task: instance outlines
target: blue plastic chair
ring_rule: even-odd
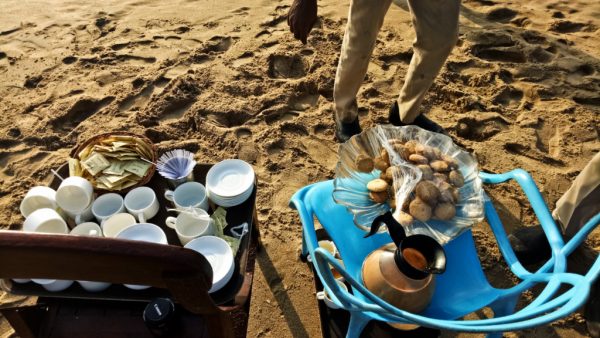
[[[535,273],[526,270],[517,260],[498,216],[489,198],[485,197],[485,214],[499,245],[502,255],[514,274],[523,281],[508,289],[498,289],[491,286],[485,276],[480,264],[471,232],[467,231],[445,245],[447,260],[446,272],[437,276],[434,295],[430,304],[422,313],[416,314],[397,309],[379,298],[364,287],[361,276],[362,264],[367,255],[384,244],[392,242],[388,233],[380,233],[364,239],[365,232],[353,225],[353,215],[343,206],[336,204],[332,199],[333,181],[320,182],[305,187],[295,193],[289,204],[298,211],[303,227],[302,254],[311,256],[318,276],[335,304],[351,313],[349,328],[346,337],[358,337],[370,319],[387,322],[415,324],[427,327],[459,331],[496,333],[489,336],[501,336],[501,332],[519,330],[550,323],[573,312],[586,301],[591,283],[600,274],[600,257],[585,276],[566,273],[566,257],[581,243],[600,221],[600,213],[591,219],[569,243],[565,244],[537,187],[527,172],[519,169],[500,175],[480,173],[483,183],[494,184],[513,179],[517,181],[529,199],[552,248],[552,258]],[[344,267],[327,251],[318,247],[314,221],[315,216],[336,245],[343,261]],[[547,284],[541,294],[525,308],[514,312],[517,301],[522,292],[539,283]],[[461,320],[460,317],[488,306],[494,311],[494,318],[478,320]],[[337,284],[329,266],[334,267],[352,287],[352,294],[344,290]],[[553,297],[562,284],[572,285],[568,291],[558,296]]]

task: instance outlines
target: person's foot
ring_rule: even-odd
[[[541,226],[537,225],[538,226],[524,227],[519,228],[508,236],[510,243],[519,261],[525,265],[533,265],[550,259],[551,255],[551,249]]]
[[[394,102],[391,108],[390,108],[388,120],[390,124],[396,126],[415,125],[423,129],[434,132],[439,133],[445,134],[446,133],[443,127],[429,119],[422,114],[418,116],[412,123],[403,123],[400,119],[399,108],[396,100]]]
[[[359,123],[358,116],[354,121],[350,122],[345,122],[339,121],[336,116],[335,121],[336,126],[335,135],[338,141],[338,142],[342,143],[347,141],[353,136],[360,133],[362,131]]]

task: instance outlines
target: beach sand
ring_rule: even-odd
[[[258,213],[265,250],[258,255],[248,331],[248,337],[319,337],[320,331],[312,274],[298,258],[302,231],[296,212],[287,207],[290,196],[302,186],[334,177],[338,144],[334,141],[331,104],[335,70],[346,18],[348,0],[320,0],[320,19],[305,46],[292,38],[285,20],[290,1],[192,0],[21,1],[3,0],[0,12],[0,229],[19,229],[23,221],[18,206],[30,186],[50,181],[51,169],[64,164],[72,147],[99,132],[126,130],[146,135],[163,151],[181,146],[195,153],[202,163],[237,157],[253,164],[259,178]],[[459,145],[476,155],[482,170],[498,173],[521,167],[531,173],[551,209],[590,158],[599,150],[600,94],[600,2],[543,0],[534,2],[471,0],[463,2],[459,42],[428,94],[421,109],[447,129]],[[366,78],[358,96],[363,129],[386,122],[388,108],[399,92],[412,52],[414,35],[408,11],[393,4],[380,35]],[[509,231],[516,227],[536,224],[536,218],[516,183],[486,187]],[[485,222],[474,228],[483,266],[494,286],[507,287],[515,281],[500,256]],[[586,337],[585,324],[580,313],[550,325],[506,336],[549,337]],[[0,319],[0,338],[13,335],[6,322]],[[0,302],[25,302],[22,298],[0,294]],[[600,249],[600,237],[596,232],[589,241],[596,250]]]

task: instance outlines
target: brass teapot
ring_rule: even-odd
[[[441,245],[431,237],[419,234],[407,236],[403,227],[393,217],[390,211],[377,217],[373,222],[369,233],[364,237],[369,237],[377,232],[382,224],[386,225],[394,242],[383,246],[369,254],[362,265],[362,277],[365,287],[385,301],[400,309],[415,313],[424,310],[430,302],[433,295],[435,283],[434,274],[439,274],[445,272],[446,260],[445,253]]]

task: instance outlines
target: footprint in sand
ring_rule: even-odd
[[[71,131],[84,121],[112,102],[116,98],[113,96],[109,96],[101,99],[87,98],[83,98],[75,102],[65,114],[50,121],[50,123],[55,131]]]
[[[519,106],[521,101],[523,97],[523,92],[520,90],[510,86],[506,86],[493,98],[492,103],[500,105],[507,107],[513,107],[515,108]]]
[[[576,32],[583,31],[591,32],[596,31],[596,27],[590,24],[579,23],[566,20],[560,20],[552,23],[549,30],[560,33],[572,33]]]
[[[307,74],[308,68],[307,62],[298,54],[273,54],[268,56],[268,74],[270,78],[287,79],[294,79],[303,77]]]
[[[496,8],[498,9],[494,9],[487,13],[486,18],[489,20],[499,22],[504,22],[502,23],[508,22],[516,16],[518,12],[515,11],[509,8]]]
[[[214,36],[207,41],[201,51],[207,53],[213,52],[218,53],[226,52],[231,46],[233,42],[233,38],[228,36]]]
[[[509,123],[500,115],[496,113],[481,113],[471,117],[461,118],[456,125],[456,131],[459,136],[470,140],[479,141],[483,141],[488,139],[502,131],[507,129]]]

